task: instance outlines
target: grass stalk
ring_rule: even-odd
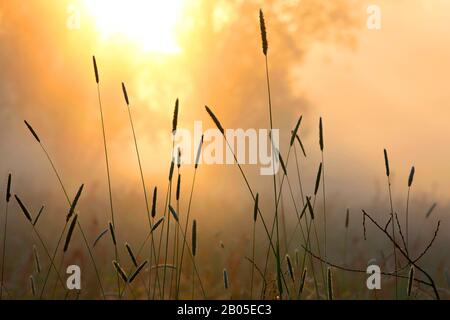
[[[19,197],[15,194],[14,196],[22,211],[27,220],[30,222],[31,227],[43,248],[49,260],[51,265],[50,267],[54,269],[60,282],[63,287],[65,287],[65,284],[58,270],[55,265],[53,260],[48,250],[47,246],[43,240],[39,232],[36,228],[34,224],[33,226],[31,215],[26,207]]]
[[[322,119],[320,116],[319,125],[319,144],[321,152],[322,170],[322,180],[323,212],[323,220],[324,242],[324,259],[327,260],[327,224],[326,203],[326,198],[325,177],[325,172],[324,151],[324,145],[323,128],[323,124]]]
[[[28,122],[24,121],[30,132],[34,136],[35,140],[39,143],[41,149],[45,155],[57,179],[70,208],[72,204],[69,197],[60,175],[52,159],[46,149],[44,145],[34,130]],[[92,264],[94,268],[101,292],[103,299],[105,299],[105,295],[98,269],[98,268],[91,250],[85,234],[81,225],[78,220],[77,225],[82,236],[85,245],[88,251],[90,258]],[[51,260],[52,264],[56,257],[57,251],[61,243],[62,239],[67,227],[67,220],[60,235]],[[41,299],[49,276],[51,271],[51,267],[49,267],[46,276],[43,287],[41,291],[40,297]]]
[[[205,109],[212,119],[221,133],[225,141],[228,148],[232,154],[235,162],[243,179],[248,191],[250,194],[253,201],[257,200],[256,199],[255,194],[243,169],[237,158],[237,157],[227,138],[226,138],[224,129],[217,118],[208,106],[205,106]],[[273,240],[268,228],[268,227],[260,208],[258,208],[258,214],[260,218],[266,234],[268,238],[269,242],[269,246],[272,250],[272,252],[276,257],[277,253],[276,248],[274,244],[273,245]],[[281,277],[284,284],[287,284],[282,273],[281,272]]]
[[[385,165],[387,179],[389,198],[390,208],[391,212],[390,214],[391,218],[392,232],[392,238],[395,243],[395,227],[394,212],[392,196],[391,184],[390,175],[390,169],[388,156],[387,151],[388,150],[384,149],[384,153]],[[395,244],[393,245],[394,263],[394,274],[398,273],[397,272],[397,250]],[[399,278],[395,277],[395,296],[397,300],[398,298],[398,279]]]
[[[200,160],[202,147],[203,146],[204,136],[202,135],[200,142],[198,146],[196,157],[195,161],[194,170],[189,198],[187,211],[185,224],[184,229],[184,233],[186,234],[188,228],[191,210],[193,196],[195,184],[197,172]],[[182,242],[182,244],[179,264],[178,275],[176,294],[176,299],[180,298],[179,297],[180,285],[182,272],[182,268],[185,248],[185,242]]]
[[[146,217],[147,215],[150,230],[154,229],[153,228],[153,217],[151,217],[151,213],[149,205],[148,195],[145,182],[140,154],[133,120],[127,90],[125,85],[122,81],[122,88],[124,96],[125,101],[127,106],[127,111],[135,148],[142,187],[144,197],[146,212]],[[156,251],[155,246],[154,235],[151,231],[151,245],[149,257],[150,265],[152,261],[152,253],[156,264]],[[151,277],[152,273],[150,269],[149,273],[148,288],[148,299],[150,299],[150,295]],[[159,283],[159,277],[155,280]]]
[[[410,194],[415,172],[415,167],[413,166],[412,165],[408,179],[408,187],[406,205],[405,223],[406,227],[406,245],[405,249],[408,254],[409,252],[409,210]]]
[[[2,255],[2,268],[1,273],[0,294],[0,300],[4,299],[3,298],[3,289],[5,285],[4,279],[5,267],[6,259],[7,237],[8,215],[9,208],[9,204],[11,197],[11,183],[12,177],[11,172],[8,176],[7,186],[6,193],[5,217],[4,223],[3,234]]]
[[[259,195],[257,192],[254,207],[253,216],[252,245],[252,256],[251,260],[255,262],[255,249],[256,229],[256,225],[258,213],[259,199]],[[252,301],[253,297],[254,278],[255,264],[252,264],[251,275],[251,279],[250,284],[251,282],[250,293],[250,298]]]
[[[111,220],[116,231],[117,229],[115,218],[112,192],[110,168],[106,136],[105,125],[101,95],[100,89],[99,76],[98,69],[95,56],[93,56],[93,62],[96,81],[97,87],[97,91],[98,103],[100,115],[102,134],[103,143],[105,160],[106,168],[108,189],[109,199],[110,212]],[[117,273],[117,277],[118,297],[122,296],[121,295],[121,287],[119,277]],[[115,260],[119,263],[118,251],[117,244],[115,244],[114,247]]]

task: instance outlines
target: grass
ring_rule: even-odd
[[[393,241],[395,244],[395,227],[394,210],[392,196],[391,184],[390,175],[390,168],[388,154],[386,149],[384,149],[384,153],[385,165],[387,180],[389,197],[390,211],[390,218],[392,230],[392,235]],[[394,271],[396,274],[398,265],[397,264],[397,249],[395,245],[393,246],[394,264]],[[398,280],[399,279],[395,278],[395,296],[397,300],[398,298]]]
[[[112,191],[111,179],[109,159],[108,152],[104,118],[102,102],[100,90],[100,84],[98,68],[95,56],[93,56],[93,65],[94,69],[95,79],[97,86],[98,105],[99,107],[101,124],[103,143],[105,160],[107,177],[108,190],[110,210],[111,220],[114,227],[116,229]],[[115,260],[119,263],[117,244],[114,241],[114,248]],[[119,279],[119,276],[117,276],[118,296],[121,297],[121,287]]]
[[[204,135],[198,143],[193,167],[182,166],[182,152],[173,141],[164,205],[158,207],[158,186],[154,186],[151,206],[143,166],[144,160],[140,152],[128,91],[124,83],[121,85],[131,131],[148,227],[145,237],[139,246],[131,246],[131,235],[121,228],[122,237],[118,238],[108,148],[108,144],[97,62],[93,56],[94,77],[96,82],[108,189],[109,223],[89,242],[80,222],[81,213],[78,209],[86,191],[82,183],[72,200],[68,193],[54,162],[34,128],[25,120],[25,125],[44,153],[62,189],[68,205],[62,232],[57,234],[57,241],[52,255],[38,223],[44,209],[43,205],[35,217],[18,195],[14,197],[24,218],[38,240],[39,246],[31,247],[35,269],[32,275],[27,271],[27,292],[31,291],[31,297],[43,299],[53,270],[56,278],[51,298],[69,298],[62,272],[66,254],[77,249],[75,233],[78,229],[91,260],[100,291],[89,298],[145,299],[248,298],[255,299],[260,286],[262,299],[304,299],[311,298],[332,300],[342,298],[342,290],[335,280],[349,279],[348,274],[365,274],[366,270],[348,265],[350,211],[346,211],[343,266],[333,262],[333,226],[326,191],[323,120],[319,118],[319,144],[307,154],[316,152],[321,156],[314,181],[304,181],[302,164],[308,160],[300,132],[303,116],[299,116],[290,133],[289,140],[281,143],[287,146],[287,153],[281,152],[281,146],[275,146],[272,137],[274,126],[274,112],[269,67],[267,30],[264,15],[260,9],[259,21],[267,94],[268,124],[271,134],[272,156],[281,166],[280,172],[272,176],[270,196],[256,190],[226,137],[224,127],[210,107],[205,106],[206,111],[231,151],[249,197],[239,197],[244,205],[253,209],[251,223],[250,217],[237,221],[250,236],[230,251],[230,255],[240,256],[251,264],[250,270],[229,259],[214,265],[213,253],[203,247],[211,248],[212,244],[202,240],[206,238],[204,225],[193,209],[196,179],[201,159]],[[408,179],[404,230],[394,209],[389,158],[385,148],[384,157],[388,188],[390,219],[386,227],[367,211],[362,211],[364,239],[368,237],[368,223],[390,244],[394,263],[393,270],[383,270],[382,275],[395,283],[395,297],[399,298],[399,281],[408,281],[404,295],[409,299],[428,296],[440,300],[443,291],[435,280],[435,275],[422,265],[422,259],[431,249],[439,233],[439,222],[432,238],[421,252],[409,243],[413,236],[409,226],[410,196],[415,170],[412,166]],[[7,289],[14,279],[5,272],[6,266],[12,266],[11,254],[8,250],[8,214],[11,196],[12,177],[8,174],[3,232],[0,298],[16,296],[22,298],[15,285]],[[108,250],[105,254],[111,273],[106,269],[100,272],[92,252],[103,240],[108,232],[111,240],[108,246],[114,253],[114,258],[110,259]],[[176,136],[179,118],[179,99],[175,103],[172,121],[172,136]],[[105,292],[102,282],[107,283],[110,291],[109,279],[117,280],[117,293]],[[192,169],[189,193],[184,191],[182,183]],[[290,207],[283,204],[283,197],[287,193]],[[202,225],[201,240],[199,237],[198,222]],[[45,260],[39,256],[39,250],[45,253]],[[121,250],[127,259],[119,260]],[[429,218],[435,204],[424,217]],[[204,194],[199,194],[199,200],[203,201]],[[293,153],[295,164],[290,161]],[[192,231],[188,242],[188,230]],[[250,251],[251,257],[243,256]],[[59,284],[64,291],[58,292]],[[317,214],[322,208],[323,216]],[[62,257],[57,261],[58,252]],[[284,246],[279,242],[284,238]],[[205,230],[212,233],[218,230]],[[77,296],[84,294],[82,289]]]
[[[0,300],[3,299],[3,293],[5,285],[4,280],[5,269],[6,261],[7,235],[9,203],[11,198],[11,185],[12,177],[11,172],[8,176],[6,192],[6,199],[4,224],[3,233],[2,255],[2,266],[1,270],[0,291]]]
[[[279,225],[278,209],[277,192],[277,186],[275,170],[275,157],[274,146],[272,138],[273,127],[272,104],[270,82],[268,62],[268,45],[266,29],[265,21],[264,16],[262,10],[260,10],[259,13],[261,36],[262,42],[262,46],[265,62],[265,67],[267,88],[268,100],[269,117],[270,131],[270,135],[272,142],[272,166],[274,174],[273,175],[274,198],[275,214],[274,212],[275,219],[276,241],[276,251],[275,256],[276,262],[277,280],[278,290],[280,298],[284,297],[283,296],[283,286],[281,276],[281,269],[280,248]]]
[[[128,93],[125,85],[122,81],[122,90],[127,107],[127,111],[133,138],[138,164],[139,171],[142,187],[143,192],[146,211],[145,216],[148,218],[149,228],[151,231],[153,228],[153,221],[156,214],[156,203],[157,189],[155,186],[153,197],[152,207],[151,211],[150,211],[146,185],[142,165],[138,144],[133,119],[130,106]],[[152,261],[156,261],[156,250],[153,232],[150,232],[151,236],[151,246],[149,256],[150,265]],[[148,299],[150,297],[151,272],[149,272],[148,287]],[[159,285],[159,276],[156,281]]]
[[[253,216],[252,240],[252,256],[251,261],[255,261],[255,249],[256,243],[255,245],[256,239],[256,225],[258,213],[259,199],[259,194],[256,194],[256,197],[254,205]],[[250,286],[250,299],[253,299],[254,276],[255,267],[255,266],[256,265],[252,264]]]

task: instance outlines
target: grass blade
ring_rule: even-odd
[[[69,227],[69,229],[66,238],[64,246],[63,252],[65,252],[68,250],[69,246],[72,236],[73,232],[77,222],[78,215],[76,214],[75,214]]]
[[[197,225],[196,220],[193,220],[192,231],[192,254],[195,258],[196,255],[197,249]]]
[[[260,28],[261,33],[262,47],[263,53],[266,57],[267,56],[268,46],[267,36],[265,23],[263,11],[260,8],[259,14]]]
[[[113,222],[109,222],[109,229],[113,243],[116,246],[117,245],[115,233],[114,227],[112,223]]]
[[[33,222],[33,226],[36,226],[37,222],[38,222],[41,215],[44,210],[44,206],[42,206],[38,213]]]
[[[9,173],[8,178],[7,186],[6,197],[6,202],[9,203],[11,196],[11,191],[12,177],[11,173]]]
[[[316,178],[314,193],[314,195],[316,195],[318,191],[320,184],[322,169],[322,163],[320,163]]]
[[[124,83],[122,81],[122,89],[125,101],[128,107],[129,107],[129,100],[126,88]]]
[[[410,297],[411,295],[412,289],[414,278],[414,272],[415,274],[414,266],[411,266],[409,273],[408,280],[407,292],[407,296]]]
[[[33,245],[33,251],[35,263],[36,271],[39,274],[41,271],[41,265],[39,256],[36,245]]]
[[[127,275],[126,275],[125,271],[124,271],[116,260],[115,260],[112,262],[114,267],[115,268],[117,273],[122,279],[126,284],[128,281]]]
[[[134,282],[133,281],[138,275],[146,265],[149,262],[146,260],[138,267],[137,267],[136,271],[131,275],[128,281],[130,283]]]
[[[82,184],[79,188],[75,197],[70,207],[69,212],[66,218],[66,221],[69,221],[73,214],[74,214],[76,206],[78,202],[84,187],[84,184]]]
[[[16,194],[15,197],[15,198],[19,205],[24,215],[29,222],[32,223],[32,219],[30,214],[28,210],[21,200]]]
[[[151,217],[154,218],[156,215],[157,196],[157,187],[155,187],[153,193],[153,197],[151,213]]]
[[[95,76],[96,83],[99,84],[99,76],[96,60],[95,56],[93,56],[93,64]]]
[[[37,141],[39,143],[41,142],[40,139],[35,131],[29,123],[25,120],[24,121],[24,122],[27,127],[31,133]]]
[[[224,134],[224,129],[219,121],[215,115],[208,106],[205,106],[205,108],[207,112],[215,124],[219,131],[223,134]]]
[[[413,182],[415,172],[415,168],[416,167],[412,166],[410,172],[408,180],[408,187],[412,187],[411,186]]]
[[[93,247],[95,247],[99,241],[109,230],[110,229],[106,229],[102,231],[97,237],[94,241],[93,243]]]
[[[139,266],[138,265],[138,263],[135,255],[131,247],[127,242],[125,245],[128,253],[135,267]]]
[[[301,118],[299,118],[293,131],[292,132],[290,142],[290,146],[292,146],[294,144],[296,136],[302,120],[302,116],[299,117]]]
[[[328,268],[327,271],[327,290],[328,300],[333,300],[333,294],[332,273],[331,268]]]
[[[384,158],[385,162],[386,176],[388,177],[390,176],[390,172],[389,161],[387,151],[388,150],[384,149]]]
[[[179,220],[178,215],[174,208],[170,205],[169,206],[169,210],[174,218],[178,223]]]
[[[153,226],[151,230],[151,233],[153,233],[159,226],[164,220],[164,217],[161,217]]]

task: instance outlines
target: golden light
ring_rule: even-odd
[[[170,53],[178,53],[180,49],[177,43],[176,34],[177,21],[179,20],[183,9],[184,0],[164,0],[160,1],[148,0],[84,0],[87,10],[94,20],[101,37],[103,40],[118,39],[122,39],[126,41],[130,41],[140,46],[145,52]]]

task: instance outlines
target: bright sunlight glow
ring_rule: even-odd
[[[145,52],[168,53],[178,53],[180,49],[177,43],[176,34],[176,26],[182,10],[184,0],[163,0],[159,1],[151,0],[85,0],[85,4],[88,11],[93,17],[97,28],[103,40],[120,37],[128,41],[133,42],[141,47]]]

